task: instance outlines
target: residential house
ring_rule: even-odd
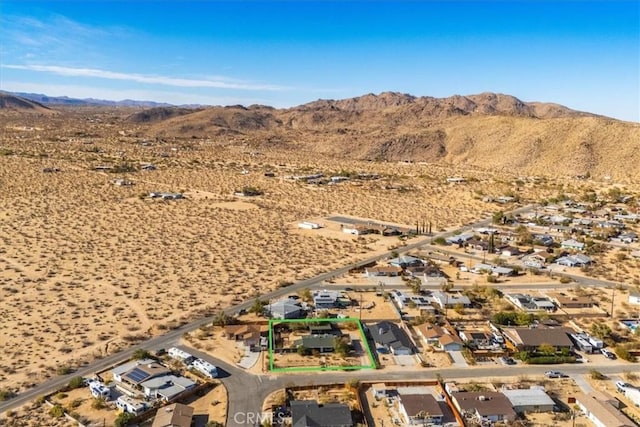
[[[456,306],[461,305],[465,307],[471,307],[471,300],[466,296],[460,293],[453,294],[451,293],[440,291],[433,291],[431,297],[433,302],[442,308],[452,308]]]
[[[292,422],[292,427],[351,427],[354,425],[349,407],[345,404],[337,403],[331,403],[320,405],[314,400],[292,400],[290,403]]]
[[[342,294],[338,291],[320,290],[322,291],[313,291],[313,301],[316,309],[329,309],[339,307],[341,304],[339,300],[341,295]]]
[[[513,408],[517,413],[532,412],[550,412],[554,410],[555,403],[551,397],[545,391],[544,387],[537,386],[533,386],[528,389],[503,389],[502,392],[510,402]]]
[[[225,336],[229,339],[238,342],[242,342],[244,346],[252,348],[260,347],[264,347],[267,345],[268,325],[244,324],[239,325],[225,325],[224,330]]]
[[[561,248],[563,249],[572,250],[583,251],[585,247],[585,243],[577,241],[578,240],[573,239],[569,239],[561,242]]]
[[[159,398],[165,401],[169,401],[187,390],[190,390],[196,387],[196,383],[188,378],[171,374],[147,380],[139,385],[143,390],[146,397],[153,398]]]
[[[545,297],[532,297],[528,295],[524,294],[505,294],[505,299],[514,305],[522,310],[527,311],[538,311],[542,310],[546,311],[551,312],[556,310],[556,305],[549,299]]]
[[[461,245],[465,243],[466,241],[470,240],[474,237],[473,233],[464,233],[460,234],[447,237],[445,240],[448,244],[457,244]]]
[[[486,423],[495,423],[500,421],[509,422],[514,421],[517,416],[508,398],[503,393],[492,391],[472,392],[464,391],[451,393],[451,397],[455,407],[465,416],[470,416],[483,425]]]
[[[476,348],[487,347],[491,345],[491,340],[492,336],[484,331],[478,330],[465,330],[459,332],[459,337],[471,347]]]
[[[592,263],[592,259],[586,255],[580,254],[572,255],[565,256],[558,258],[555,262],[556,264],[571,267],[583,267],[588,265]]]
[[[489,246],[488,242],[482,240],[474,239],[470,239],[470,240],[466,242],[465,246],[470,249],[477,251],[487,251]]]
[[[555,255],[545,252],[534,252],[534,253],[526,255],[521,258],[524,266],[531,268],[536,268],[540,269],[545,267],[545,265],[553,259]]]
[[[438,346],[444,351],[462,351],[464,345],[460,338],[456,335],[450,334],[446,334],[438,338]]]
[[[138,361],[130,362],[112,369],[113,380],[117,382],[131,384],[129,385],[137,386],[146,381],[157,377],[161,377],[165,375],[170,374],[171,370],[160,364],[150,359],[146,359]]]
[[[407,425],[442,424],[444,414],[438,402],[432,394],[400,394],[398,401],[398,410],[405,421]]]
[[[265,307],[265,311],[269,314],[271,318],[278,319],[293,319],[302,318],[305,316],[305,312],[301,305],[293,300],[288,298],[286,299],[280,300],[270,304]]]
[[[434,346],[438,344],[438,339],[446,334],[446,331],[442,327],[428,323],[419,325],[416,329],[417,334],[424,341],[426,345]]]
[[[380,346],[385,348],[395,355],[410,355],[414,353],[415,346],[406,332],[396,324],[388,321],[384,321],[371,325],[368,329],[376,345]]]
[[[569,309],[588,308],[593,307],[594,301],[591,297],[585,296],[569,296],[552,293],[548,295],[557,302],[558,307],[565,309]]]
[[[629,297],[628,298],[628,302],[631,304],[640,304],[640,292],[638,291],[630,291]]]
[[[554,238],[551,236],[547,234],[537,234],[533,236],[534,241],[536,241],[543,246],[549,247],[554,245]]]
[[[634,427],[636,424],[622,413],[618,408],[618,401],[611,396],[603,392],[593,392],[589,394],[579,393],[575,396],[576,404],[589,420],[597,427]]]
[[[499,246],[496,250],[496,253],[500,254],[500,255],[508,257],[521,255],[522,252],[521,252],[519,248],[514,246],[508,245],[501,245],[503,246]]]
[[[365,267],[365,275],[370,278],[373,277],[396,277],[401,275],[403,271],[401,267],[393,266],[376,266],[372,267]]]
[[[531,352],[535,351],[542,345],[550,345],[558,351],[564,349],[573,350],[573,343],[569,336],[572,331],[566,328],[545,328],[541,327],[535,328],[528,328],[518,327],[516,328],[503,328],[502,332],[508,343],[513,347],[519,351],[527,351]]]
[[[317,351],[321,353],[325,353],[334,352],[334,348],[335,340],[338,339],[336,335],[330,334],[326,334],[322,335],[309,335],[303,336],[299,339],[294,342],[294,348],[302,347],[309,350],[313,351]]]
[[[158,410],[155,416],[151,427],[190,427],[192,423],[192,419],[194,411],[192,407],[179,403],[175,403],[159,409]]]
[[[391,259],[388,261],[388,265],[402,268],[422,266],[424,265],[424,261],[418,257],[408,256],[404,256],[400,256],[396,258]]]

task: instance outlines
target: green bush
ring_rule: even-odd
[[[635,362],[636,361],[636,357],[632,355],[628,349],[625,345],[617,345],[614,349],[614,351],[618,358],[631,362]]]
[[[64,408],[59,404],[55,404],[54,406],[50,408],[49,413],[52,417],[57,418],[64,416]]]
[[[84,386],[84,380],[82,377],[78,376],[71,379],[68,384],[68,389],[72,390],[75,389],[80,388]]]
[[[13,391],[6,389],[0,389],[0,401],[5,401],[15,397],[15,393]]]
[[[572,356],[530,356],[524,361],[528,364],[550,364],[571,363],[576,363],[576,358]]]

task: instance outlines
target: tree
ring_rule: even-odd
[[[138,360],[147,359],[152,357],[151,353],[145,349],[137,349],[133,354],[133,359]]]
[[[307,348],[302,345],[299,345],[296,350],[298,355],[302,356],[306,356],[309,353]]]
[[[551,355],[555,354],[556,350],[552,345],[546,343],[542,343],[538,348],[538,352],[543,354],[546,355]]]
[[[298,291],[298,297],[299,295],[301,299],[306,302],[312,302],[313,300],[313,296],[310,289],[309,288],[305,288]]]
[[[595,323],[591,325],[590,330],[591,334],[600,339],[603,339],[610,336],[612,331],[611,332],[611,328],[607,325],[603,323]]]
[[[264,312],[264,308],[268,303],[264,301],[262,301],[258,298],[256,298],[253,304],[249,310],[249,312],[259,315],[260,315]]]
[[[503,211],[498,211],[493,214],[492,219],[493,224],[501,224],[503,223],[504,213]]]
[[[114,425],[114,427],[123,427],[127,426],[130,420],[134,418],[135,415],[131,413],[127,412],[121,412],[115,420]]]
[[[415,294],[420,294],[421,290],[421,280],[418,278],[412,278],[408,283],[408,285]]]
[[[76,376],[69,381],[68,386],[69,389],[76,389],[84,386],[84,379],[80,376]]]
[[[346,357],[349,353],[351,349],[350,345],[346,341],[346,340],[340,337],[336,337],[333,344],[334,352],[339,355],[343,357]]]

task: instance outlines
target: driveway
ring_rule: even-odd
[[[451,357],[453,361],[453,362],[452,366],[457,367],[468,367],[468,365],[461,351],[449,351],[448,353]]]
[[[244,354],[238,364],[241,368],[245,369],[249,369],[255,365],[258,361],[261,355],[261,352],[254,352],[250,350],[250,347],[244,346],[240,344],[239,347],[244,350]]]

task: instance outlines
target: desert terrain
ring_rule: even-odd
[[[0,158],[0,314],[4,320],[0,327],[0,388],[18,392],[90,360],[101,357],[193,319],[266,292],[402,245],[398,238],[325,233],[296,229],[299,221],[347,215],[413,227],[431,222],[434,231],[455,229],[510,207],[482,201],[486,196],[516,195],[521,206],[565,193],[578,194],[617,187],[623,193],[638,193],[636,178],[627,167],[619,174],[612,168],[607,179],[575,179],[574,172],[587,172],[582,163],[563,176],[558,167],[535,166],[536,178],[523,173],[526,168],[493,165],[480,160],[462,164],[447,158],[407,162],[404,154],[383,156],[372,161],[364,156],[345,156],[345,136],[328,140],[325,148],[318,142],[328,130],[315,134],[306,128],[284,138],[280,132],[243,134],[235,132],[195,132],[176,121],[192,114],[207,115],[212,111],[186,112],[161,120],[139,120],[140,109],[87,107],[27,110],[22,105],[1,111]],[[571,113],[568,117],[547,119],[588,121],[594,129],[611,129],[611,135],[634,139],[639,125],[621,122],[602,124],[603,118]],[[378,179],[353,179],[333,185],[313,185],[291,177],[321,173],[327,177],[368,174]],[[181,193],[185,197],[176,201],[148,197],[151,192]],[[629,263],[619,277],[637,278],[637,265]],[[483,126],[492,127],[491,121],[508,121],[505,116],[482,116]],[[259,189],[261,194],[254,197],[233,195],[244,188]],[[638,154],[621,149],[617,154],[628,164]],[[464,184],[447,183],[447,177],[465,176]],[[593,166],[601,177],[610,163]],[[513,120],[538,120],[541,113],[531,115]],[[114,185],[116,179],[131,181],[134,185]],[[467,129],[463,121],[455,125]]]

